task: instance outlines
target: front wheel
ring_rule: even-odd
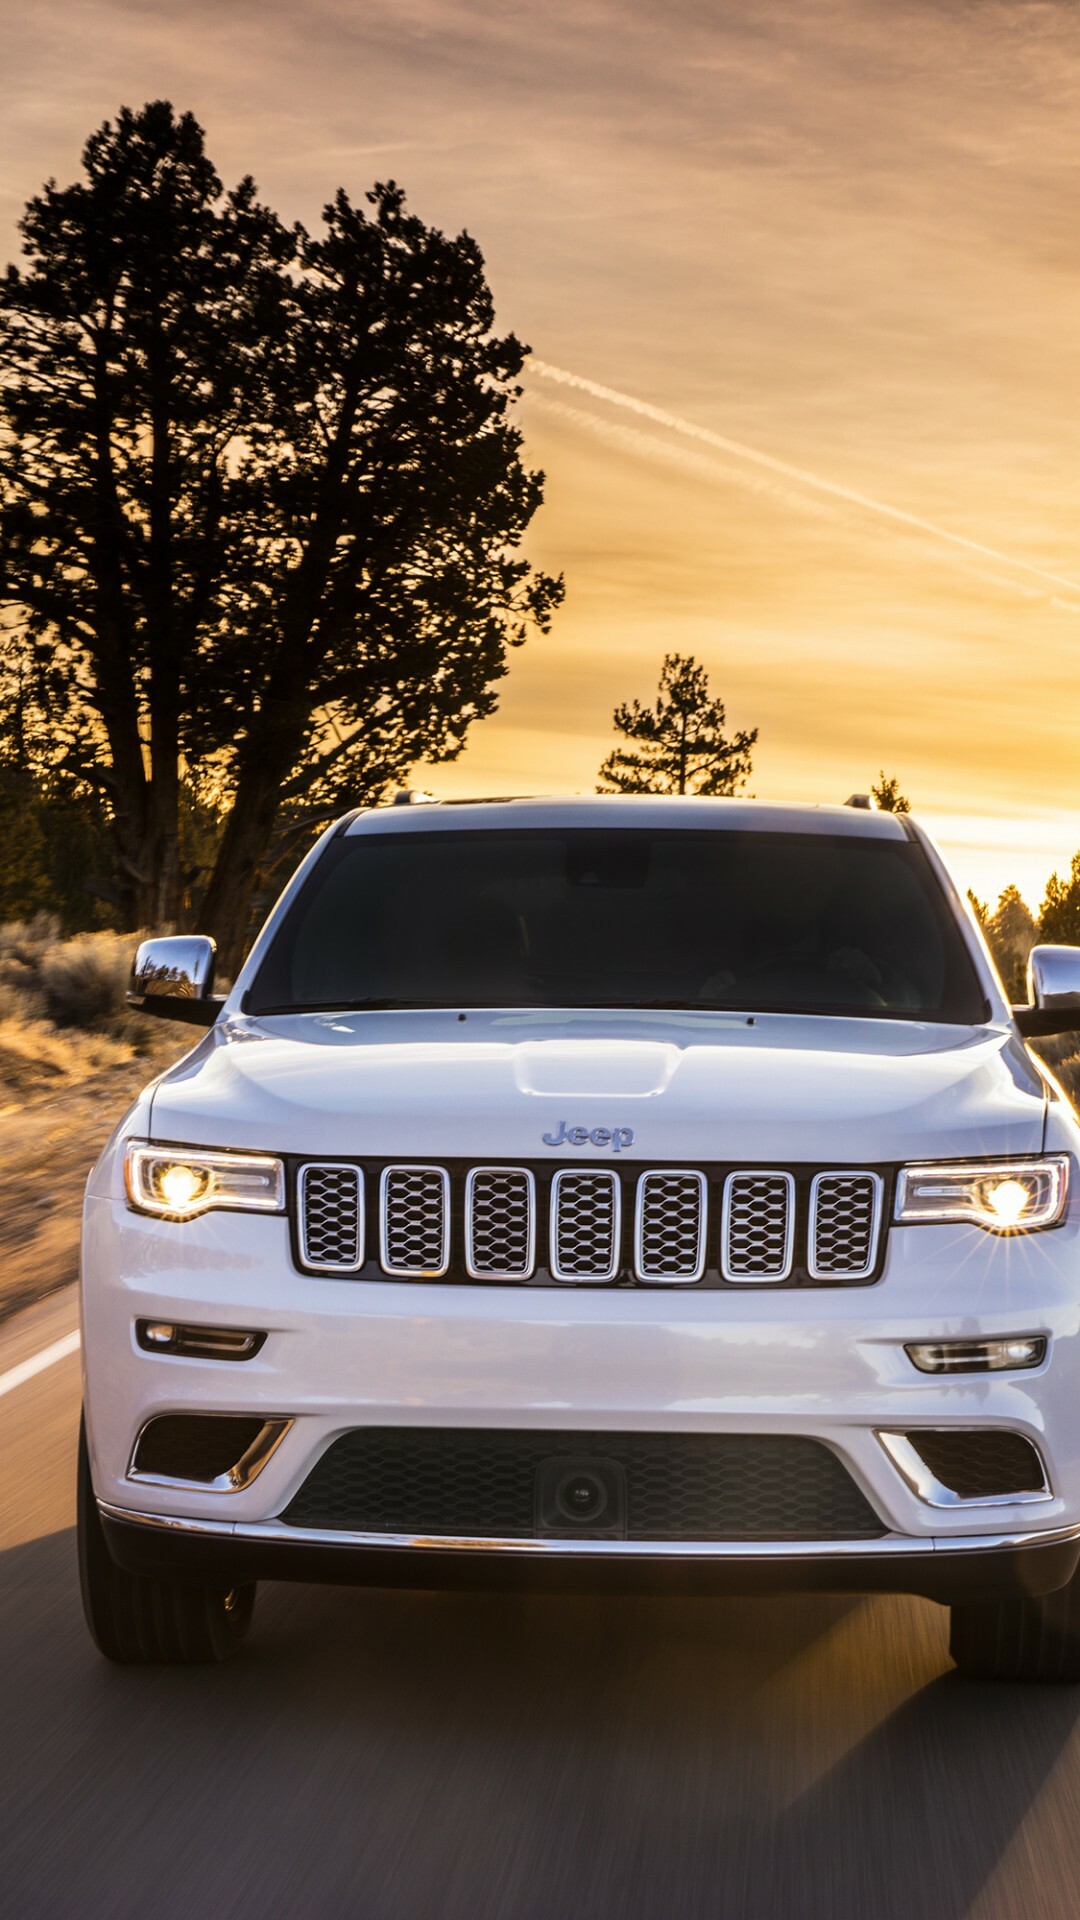
[[[959,1671],[969,1678],[994,1681],[1080,1683],[1080,1568],[1067,1585],[1052,1593],[994,1604],[963,1604],[951,1608],[950,1653]]]
[[[127,1664],[196,1664],[221,1662],[235,1650],[251,1625],[256,1589],[254,1583],[227,1589],[184,1584],[131,1574],[114,1562],[108,1549],[92,1485],[84,1420],[80,1428],[78,1467],[77,1524],[80,1581],[84,1611],[89,1630],[100,1652],[111,1661]]]

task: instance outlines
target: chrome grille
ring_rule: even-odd
[[[327,1272],[354,1272],[363,1264],[363,1186],[359,1169],[351,1165],[327,1163],[304,1165],[299,1172],[299,1240],[301,1261],[309,1268]]]
[[[871,1273],[875,1264],[883,1182],[879,1174],[863,1172],[818,1173],[811,1185],[808,1271],[813,1278],[863,1278]]]
[[[613,1172],[564,1170],[556,1174],[552,1187],[550,1267],[556,1280],[611,1280],[619,1267],[620,1191],[617,1177]]]
[[[704,1271],[706,1219],[704,1174],[690,1170],[647,1172],[638,1181],[635,1252],[635,1270],[641,1279],[686,1283],[698,1280]]]
[[[736,1282],[779,1281],[787,1277],[792,1267],[794,1228],[794,1180],[791,1174],[771,1170],[742,1172],[729,1175],[725,1183],[722,1213],[721,1271],[725,1279]]]
[[[385,1168],[380,1181],[381,1263],[386,1273],[402,1277],[440,1277],[449,1267],[450,1237],[449,1180],[446,1170],[437,1166],[397,1165]]]
[[[391,1164],[381,1170],[344,1162],[303,1162],[295,1172],[297,1263],[308,1272],[351,1276],[376,1271],[406,1279],[441,1278],[519,1282],[597,1283],[622,1277],[648,1285],[785,1283],[854,1284],[874,1279],[885,1229],[885,1179],[879,1170],[839,1168],[804,1174],[777,1169],[740,1169],[718,1179],[710,1169],[597,1165],[572,1166]],[[378,1213],[365,1235],[365,1198],[373,1209],[378,1190]],[[624,1204],[631,1212],[625,1250],[621,1213]],[[539,1205],[549,1214],[545,1235]]]
[[[533,1270],[535,1241],[535,1181],[527,1168],[474,1167],[467,1176],[465,1204],[465,1263],[469,1277],[527,1278]]]

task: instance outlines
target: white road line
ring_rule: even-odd
[[[80,1332],[75,1331],[48,1346],[35,1355],[0,1375],[0,1398],[54,1364],[78,1351],[80,1344]]]

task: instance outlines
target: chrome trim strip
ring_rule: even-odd
[[[337,1273],[360,1271],[364,1264],[366,1222],[364,1180],[361,1169],[353,1164],[329,1161],[304,1162],[297,1170],[297,1206],[298,1242],[301,1261],[306,1269],[314,1272]],[[352,1262],[318,1262],[312,1259],[307,1244],[307,1208],[306,1204],[307,1176],[312,1172],[328,1171],[352,1174],[355,1183],[357,1203],[357,1258]]]
[[[440,1278],[448,1271],[450,1263],[450,1241],[451,1231],[449,1174],[444,1167],[428,1163],[392,1163],[383,1168],[380,1178],[379,1195],[380,1263],[384,1272],[390,1277],[411,1279]],[[396,1173],[430,1173],[438,1175],[441,1183],[442,1211],[441,1261],[437,1268],[393,1267],[387,1259],[387,1219],[386,1194],[389,1178]]]
[[[465,1194],[465,1268],[470,1278],[495,1280],[502,1279],[526,1280],[532,1275],[535,1265],[536,1231],[537,1217],[535,1177],[531,1169],[521,1166],[482,1164],[471,1167],[467,1176]],[[526,1265],[516,1270],[477,1269],[474,1262],[473,1223],[473,1197],[476,1178],[480,1175],[504,1175],[509,1174],[523,1176],[527,1184],[528,1224]]]
[[[707,1239],[707,1182],[705,1174],[698,1169],[682,1168],[658,1168],[644,1171],[638,1179],[635,1198],[634,1268],[637,1277],[653,1284],[680,1285],[693,1284],[701,1279],[705,1270]],[[699,1194],[699,1208],[697,1254],[693,1272],[673,1274],[648,1273],[644,1268],[642,1243],[644,1206],[646,1183],[653,1179],[693,1179],[697,1183]]]
[[[549,1269],[554,1280],[564,1284],[586,1284],[611,1281],[618,1272],[621,1254],[622,1219],[621,1204],[621,1184],[617,1175],[608,1169],[590,1167],[586,1168],[564,1168],[555,1174],[551,1189],[549,1233]],[[613,1194],[612,1243],[612,1262],[606,1271],[581,1274],[566,1274],[558,1265],[558,1227],[559,1195],[563,1181],[571,1178],[586,1178],[608,1182]]]
[[[793,1264],[795,1225],[795,1180],[791,1173],[779,1168],[739,1168],[727,1175],[723,1188],[720,1255],[720,1268],[723,1279],[731,1284],[780,1285],[790,1277]],[[742,1179],[766,1179],[783,1181],[787,1195],[783,1271],[768,1273],[731,1273],[728,1258],[732,1185]]]
[[[871,1169],[861,1168],[830,1168],[816,1174],[811,1182],[807,1247],[807,1272],[813,1280],[859,1280],[871,1276],[877,1259],[884,1194],[884,1182],[881,1175]],[[821,1182],[846,1179],[870,1180],[873,1190],[873,1202],[869,1238],[869,1259],[862,1267],[835,1268],[827,1271],[819,1270],[816,1259],[818,1196]]]
[[[246,1523],[146,1513],[99,1501],[99,1511],[109,1519],[161,1530],[259,1543],[279,1543],[449,1551],[480,1551],[533,1556],[564,1555],[597,1558],[645,1558],[765,1560],[888,1557],[991,1550],[1069,1543],[1080,1539],[1080,1523],[1001,1534],[914,1537],[894,1533],[858,1541],[705,1542],[554,1539],[514,1539],[331,1532],[290,1526],[276,1520]]]
[[[1043,1486],[1041,1490],[990,1496],[960,1496],[935,1478],[907,1434],[876,1429],[876,1437],[909,1488],[928,1506],[947,1509],[1025,1505],[1045,1502],[1053,1498],[1046,1476],[1045,1464],[1039,1451],[1031,1441],[1043,1475]]]
[[[143,1434],[156,1418],[167,1417],[158,1413],[143,1423],[136,1438],[126,1476],[130,1481],[190,1492],[233,1493],[247,1488],[263,1469],[294,1423],[291,1417],[268,1419],[248,1448],[228,1471],[211,1481],[187,1479],[142,1471],[135,1468],[134,1463]]]

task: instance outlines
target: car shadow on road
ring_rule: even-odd
[[[266,1587],[248,1645],[224,1669],[114,1669],[94,1654],[79,1616],[72,1535],[62,1532],[0,1554],[0,1631],[8,1693],[0,1758],[0,1839],[7,1899],[23,1920],[71,1915],[360,1916],[362,1920],[637,1920],[637,1916],[753,1920],[962,1920],[1029,1816],[1073,1730],[1078,1701],[1073,1690],[975,1688],[948,1674],[942,1613],[926,1604],[899,1600],[553,1599]],[[1072,1815],[1053,1825],[1065,1904],[1025,1910],[1070,1916],[1080,1845]]]

